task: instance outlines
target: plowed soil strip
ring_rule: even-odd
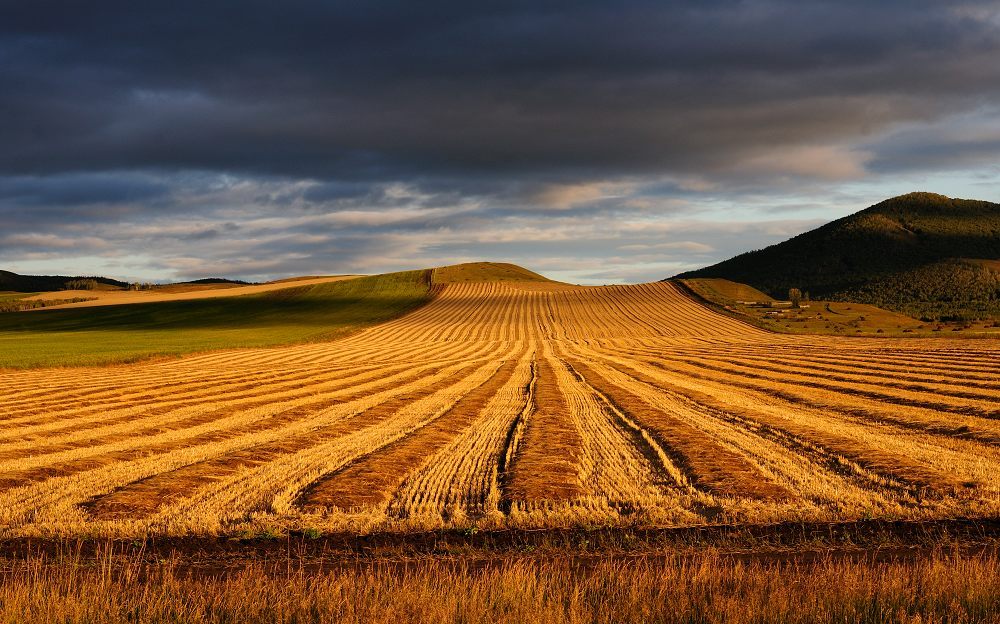
[[[796,409],[818,409],[871,423],[885,424],[936,435],[966,439],[992,445],[1000,445],[1000,433],[986,429],[981,425],[968,421],[978,417],[935,413],[924,407],[912,407],[917,413],[896,409],[875,400],[826,390],[810,389],[774,382],[770,384],[741,382],[737,377],[721,378],[710,374],[686,370],[669,365],[667,361],[637,358],[618,349],[618,353],[627,358],[647,363],[677,376],[717,383],[724,383],[731,388],[740,388],[774,397],[782,402],[796,405]],[[828,399],[822,399],[820,393],[826,394]],[[996,421],[986,420],[992,424]]]
[[[583,376],[587,383],[654,436],[674,462],[682,469],[693,485],[719,495],[767,500],[784,500],[793,498],[793,494],[784,487],[765,476],[759,469],[744,458],[719,444],[708,434],[698,429],[682,419],[672,415],[619,386],[614,385],[589,366],[575,359],[571,364]]]
[[[307,510],[322,508],[339,508],[345,510],[378,506],[386,503],[409,475],[420,467],[423,460],[439,450],[473,423],[489,400],[507,383],[514,373],[518,360],[511,359],[501,366],[487,382],[471,391],[444,414],[419,430],[386,447],[359,459],[344,468],[313,483],[298,499],[297,505]]]
[[[816,428],[808,424],[798,417],[780,417],[764,411],[724,402],[707,393],[677,385],[645,374],[630,367],[614,364],[613,367],[643,382],[675,395],[686,398],[698,405],[716,412],[722,416],[731,415],[807,440],[876,473],[908,483],[922,491],[944,495],[952,495],[967,491],[976,484],[963,483],[950,475],[944,474],[901,455],[876,448],[849,437]]]
[[[112,443],[131,438],[141,438],[198,426],[224,418],[234,413],[272,404],[280,400],[294,400],[301,397],[290,394],[281,398],[252,395],[247,396],[258,400],[236,402],[223,408],[215,408],[172,420],[162,420],[155,418],[177,410],[175,406],[153,408],[142,412],[95,423],[90,428],[113,432],[90,437],[76,435],[70,440],[45,444],[36,443],[18,448],[0,449],[0,460],[5,461]],[[380,370],[358,368],[358,374],[328,381],[320,378],[317,382],[323,381],[332,385],[317,392],[317,396],[338,392],[360,381],[367,381],[374,375],[396,372],[397,367]],[[128,428],[123,431],[116,431],[114,425],[146,419],[155,422],[150,426],[138,428]],[[53,431],[43,431],[23,440],[14,440],[8,444],[27,443],[53,438]],[[55,433],[61,435],[83,432],[88,430],[83,424],[58,429]],[[302,389],[302,396],[309,396],[315,384],[301,384],[290,388],[282,388],[286,393]],[[309,404],[316,409],[339,403],[342,399]],[[276,418],[268,422],[280,424],[281,420]],[[199,402],[192,402],[190,406],[198,406]]]
[[[61,430],[71,427],[84,420],[98,425],[111,420],[109,415],[118,413],[150,415],[164,414],[172,410],[196,406],[209,402],[217,402],[224,399],[241,400],[248,399],[256,396],[266,398],[278,392],[307,389],[318,384],[356,375],[366,371],[380,371],[376,366],[358,366],[353,368],[341,367],[325,371],[300,372],[293,376],[286,376],[275,381],[253,380],[235,385],[217,384],[212,391],[187,396],[183,392],[165,395],[154,401],[119,405],[87,404],[86,408],[65,416],[48,417],[43,410],[33,418],[17,416],[16,423],[0,423],[6,425],[16,424],[22,428],[36,427],[41,430]]]
[[[293,453],[324,441],[333,439],[389,418],[400,409],[441,389],[440,385],[433,385],[401,394],[355,415],[333,424],[271,442],[250,447],[237,452],[186,466],[169,472],[161,473],[127,485],[108,494],[97,497],[83,505],[95,519],[141,518],[156,512],[160,508],[189,496],[196,489],[242,470],[266,463],[282,455]],[[457,371],[453,378],[460,380],[482,365],[476,362]]]
[[[733,368],[711,364],[703,360],[676,358],[668,359],[686,366],[696,367],[716,373],[766,381],[776,381],[790,385],[823,390],[852,395],[885,403],[921,408],[991,419],[1000,419],[1000,409],[992,409],[969,405],[958,405],[950,403],[943,403],[920,398],[913,398],[887,394],[862,387],[852,387],[819,381],[820,377],[816,376],[800,379],[786,373],[781,376],[757,374],[735,362],[730,364]]]
[[[517,364],[511,377],[483,407],[477,420],[402,484],[389,504],[388,511],[392,516],[405,518],[417,515],[437,515],[454,517],[453,512],[457,506],[469,517],[481,517],[498,509],[500,497],[498,474],[505,450],[510,448],[509,442],[518,421],[530,410],[534,372],[531,364],[534,359],[534,347],[526,345],[527,351]]]
[[[804,385],[811,385],[818,380],[828,384],[815,386],[844,392],[857,393],[868,392],[867,388],[876,388],[872,391],[872,396],[885,400],[886,395],[880,391],[886,389],[890,391],[899,390],[914,393],[919,398],[915,399],[894,398],[911,401],[915,405],[920,406],[919,396],[923,395],[981,402],[989,402],[995,399],[997,393],[962,391],[947,383],[939,387],[895,381],[886,375],[857,374],[851,375],[839,375],[831,373],[829,369],[818,372],[801,370],[796,366],[783,363],[781,367],[742,356],[737,359],[718,353],[701,355],[697,361],[702,363],[710,362],[719,367],[733,367],[719,370],[727,370],[740,374],[747,374],[747,370],[775,373],[770,377]],[[942,404],[930,404],[931,408],[941,410]],[[956,401],[949,406],[963,408],[956,404],[964,401]],[[993,412],[992,417],[1000,417],[1000,412]],[[691,363],[691,360],[678,358],[682,362]],[[987,412],[987,417],[992,416]]]
[[[556,376],[548,359],[540,358],[536,363],[537,377],[534,390],[534,408],[527,420],[523,439],[520,443],[505,482],[504,497],[507,502],[530,502],[546,500],[566,500],[581,496],[584,492],[579,476],[578,463],[582,451],[583,443],[580,434],[570,417],[568,404],[556,381]]]
[[[130,461],[172,451],[179,448],[197,446],[276,429],[294,422],[302,420],[324,409],[368,396],[373,391],[369,390],[362,393],[338,396],[292,407],[265,418],[248,423],[238,428],[220,429],[186,437],[153,444],[138,444],[133,448],[113,451],[27,469],[12,471],[0,475],[0,490],[13,488],[49,478],[67,476],[103,467],[117,462]],[[446,367],[442,366],[426,371],[424,375],[432,375]],[[204,421],[209,422],[222,417],[217,412],[214,418]]]
[[[299,372],[289,373],[262,372],[258,374],[232,373],[226,376],[214,375],[195,381],[140,385],[137,390],[132,386],[122,386],[110,391],[92,392],[77,389],[73,396],[58,401],[46,399],[25,402],[25,406],[17,410],[17,419],[36,413],[45,415],[52,419],[58,412],[65,411],[75,418],[89,411],[103,411],[120,407],[137,407],[148,404],[159,404],[174,396],[182,396],[189,399],[201,396],[210,396],[221,387],[230,390],[248,389],[286,379],[300,379],[309,377],[317,371]]]
[[[814,359],[806,358],[793,353],[782,353],[779,358],[783,367],[780,372],[795,372],[801,374],[812,374],[818,371],[823,377],[834,380],[850,382],[861,381],[871,381],[875,376],[883,386],[914,391],[937,392],[963,398],[981,399],[994,397],[1000,392],[1000,384],[970,381],[966,378],[959,376],[949,378],[913,375],[906,372],[889,371],[872,366],[857,366],[851,367],[832,362],[824,362]],[[756,352],[743,351],[736,355],[727,354],[727,360],[738,360],[742,363],[758,366],[765,370],[776,361],[775,354],[764,351]],[[989,391],[985,393],[968,392],[964,389],[976,389]],[[701,357],[702,352],[693,354]]]

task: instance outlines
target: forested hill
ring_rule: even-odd
[[[128,283],[108,278],[93,276],[46,276],[22,275],[8,271],[0,270],[0,291],[29,292],[55,291],[65,288],[67,283],[73,281],[90,280],[107,287],[127,287]]]
[[[813,297],[870,303],[930,318],[1000,316],[1000,204],[984,201],[956,199],[929,193],[911,193],[888,200],[765,249],[749,252],[709,267],[675,276],[679,278],[723,278],[748,284],[777,297],[784,297],[790,287],[810,292]]]

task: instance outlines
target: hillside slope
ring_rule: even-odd
[[[486,262],[473,262],[440,267],[433,269],[432,282],[438,284],[477,282],[511,281],[524,282],[547,282],[551,280],[539,274],[514,264],[508,263]]]
[[[107,306],[0,313],[0,368],[23,368],[40,366],[124,363],[160,355],[171,355],[235,347],[258,347],[334,338],[367,326],[396,317],[431,300],[429,270],[418,270],[297,286],[251,295]]]
[[[128,287],[127,283],[109,278],[89,276],[42,276],[22,275],[8,271],[0,270],[0,292],[5,291],[26,293],[31,292],[56,291],[64,288],[67,282],[74,280],[90,279],[105,287],[112,288],[121,288]]]
[[[547,278],[512,264],[482,262],[337,280],[333,277],[311,278],[247,286],[233,286],[226,292],[207,290],[164,295],[160,290],[134,292],[88,293],[99,297],[61,309],[0,313],[0,368],[124,363],[151,357],[239,347],[259,347],[331,339],[399,316],[432,300],[436,292],[431,285],[467,282],[510,281],[550,282]]]
[[[72,308],[138,304],[144,304],[253,295],[295,287],[308,286],[356,278],[358,276],[328,276],[259,284],[241,284],[236,282],[180,283],[157,286],[144,290],[109,289],[103,290],[67,290],[48,292],[25,296],[23,301],[63,299],[70,298],[86,299],[78,302],[46,306],[50,308]]]
[[[766,249],[749,252],[706,268],[681,274],[677,278],[723,278],[751,285],[782,299],[792,287],[810,292],[814,298],[862,302],[930,318],[977,318],[1000,315],[1000,266],[994,261],[1000,258],[1000,204],[983,201],[955,199],[928,193],[913,193],[896,197]]]

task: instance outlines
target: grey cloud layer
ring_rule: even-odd
[[[697,217],[698,204],[742,193],[798,193],[810,186],[951,166],[974,168],[996,161],[1000,132],[982,133],[1000,120],[1000,2],[751,1],[507,3],[431,2],[39,2],[0,7],[0,214],[8,235],[35,236],[0,246],[0,261],[20,253],[55,254],[60,245],[44,246],[45,235],[116,238],[129,249],[127,230],[156,226],[174,243],[163,248],[194,274],[199,240],[245,242],[223,226],[266,218],[272,235],[254,251],[213,252],[229,267],[263,253],[274,254],[273,274],[298,270],[308,253],[345,267],[380,263],[381,248],[406,249],[416,258],[482,256],[490,244],[442,242],[444,231],[476,241],[488,230],[564,232],[569,222],[620,237],[619,222]],[[299,222],[317,215],[340,215],[308,224],[325,242],[298,244]],[[553,261],[585,260],[590,253],[549,242]],[[168,234],[170,222],[192,223],[188,244]],[[650,251],[632,247],[619,255],[647,264]],[[725,251],[709,234],[695,243]],[[686,242],[636,240],[635,245]],[[508,241],[510,255],[526,250]]]
[[[968,108],[1000,92],[1000,33],[986,11],[959,10],[957,3],[923,2],[786,2],[515,3],[502,9],[463,3],[150,3],[31,3],[7,12],[0,26],[4,119],[18,120],[0,133],[0,167],[20,172],[141,167],[235,170],[322,177],[381,177],[449,172],[546,171],[729,170],[757,151],[863,135],[900,121],[925,119]]]

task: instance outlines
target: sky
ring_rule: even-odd
[[[931,0],[519,2],[96,1],[0,2],[0,268],[21,273],[98,274],[130,280],[168,281],[220,276],[258,281],[304,274],[374,273],[480,260],[509,261],[572,283],[630,283],[660,279],[774,243],[893,196],[919,190],[966,198],[1000,201],[1000,2],[944,2]]]

